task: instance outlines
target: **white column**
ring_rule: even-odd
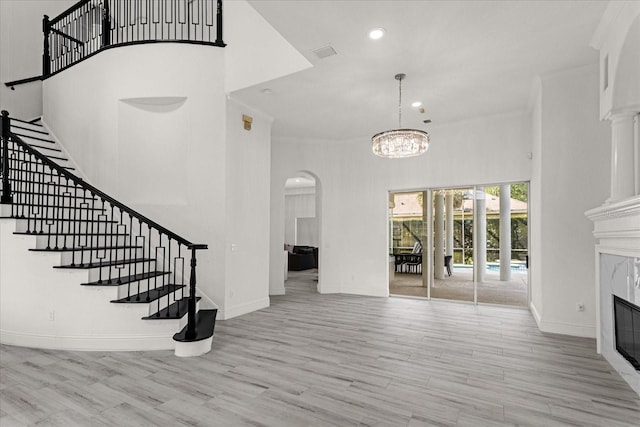
[[[500,232],[499,236],[500,252],[500,281],[509,281],[511,278],[511,251],[512,247],[511,238],[511,220],[510,185],[500,185]]]
[[[426,224],[425,231],[426,236],[423,242],[422,271],[423,286],[427,287],[427,298],[431,298],[431,285],[433,282],[433,211],[432,190],[423,191],[423,220]]]
[[[480,282],[484,281],[486,269],[486,197],[484,187],[476,187],[476,201],[474,209],[474,219],[475,227],[474,244],[476,256],[474,262],[476,273],[476,281]]]
[[[636,114],[634,119],[635,127],[634,133],[635,149],[635,194],[640,196],[640,113]]]
[[[435,209],[434,232],[434,277],[437,279],[444,279],[444,225],[445,227],[444,218],[444,197],[441,192],[437,192],[435,195],[434,211]]]
[[[634,138],[634,122],[635,112],[613,114],[610,120],[612,129],[611,174],[611,188],[609,202],[614,202],[635,195]]]
[[[445,232],[446,236],[445,243],[445,255],[449,256],[453,256],[454,248],[454,198],[452,192],[447,192],[445,196],[445,209],[446,213],[445,224]]]

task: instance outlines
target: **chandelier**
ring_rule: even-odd
[[[390,158],[401,158],[417,156],[427,151],[429,144],[429,133],[420,130],[410,129],[402,129],[402,80],[407,76],[403,73],[395,75],[395,79],[399,81],[399,124],[398,129],[390,130],[378,133],[372,137],[372,147],[374,154],[381,157]]]

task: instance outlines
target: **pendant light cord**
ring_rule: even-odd
[[[399,79],[399,127],[397,128],[402,129],[402,109],[401,105],[402,97],[402,78]]]

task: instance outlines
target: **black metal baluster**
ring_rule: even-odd
[[[120,222],[116,222],[114,214],[114,206],[115,205],[111,204],[110,232],[111,238],[110,236],[109,251],[109,260],[114,261],[117,266],[118,260],[118,252],[119,251],[115,250],[115,258],[114,255],[114,247],[117,247],[118,243],[118,234],[120,234],[120,226],[122,218],[122,213],[120,210]],[[113,241],[114,230],[114,225],[115,223],[116,232],[115,245]]]
[[[53,218],[53,214],[50,214],[51,210],[51,196],[50,192],[55,192],[55,188],[53,185],[53,174],[50,168],[49,170],[48,177],[48,188],[47,203],[45,206],[45,222],[48,226],[47,235],[47,250],[51,249],[50,239],[51,241],[51,226],[50,222],[47,218]]]
[[[60,184],[61,186],[59,173],[56,169],[56,173],[57,181],[55,186],[56,192],[55,190],[54,204],[53,206],[55,222],[55,250],[59,250],[58,242],[60,231],[59,232],[60,220],[60,214],[61,214],[59,206],[60,198]]]
[[[26,233],[31,233],[31,229],[30,226],[33,215],[33,194],[31,190],[30,182],[32,178],[33,174],[34,167],[32,163],[25,163],[25,182],[24,184],[26,193],[24,192],[19,193],[18,199],[21,199],[25,205],[31,205],[30,214],[26,216],[27,224],[27,228]],[[31,161],[31,155],[30,158]]]
[[[90,252],[94,251],[93,250],[90,245],[89,235],[88,234],[90,229],[90,225],[88,211],[89,204],[87,201],[87,190],[83,188],[83,201],[81,204],[81,209],[80,213],[82,219],[82,212],[85,212],[86,225],[85,226],[85,233],[84,247],[81,243],[81,239],[79,237],[79,242],[78,246],[82,248],[81,255],[80,266],[84,265],[84,248],[89,247]]]
[[[77,203],[77,183],[73,180],[73,224],[72,241],[71,256],[72,254],[71,267],[75,266],[75,258],[76,254],[75,252],[76,246],[76,237],[81,231],[82,222],[77,223],[77,212],[78,208]],[[78,234],[75,232],[77,227]]]
[[[152,273],[151,267],[152,269],[151,260],[151,243],[152,238],[151,225],[147,223],[147,240],[148,246],[147,257],[145,258],[149,259],[148,264],[147,286],[146,288],[148,292],[149,291],[151,290],[151,271]],[[145,262],[143,262],[144,266]]]
[[[172,278],[172,272],[169,270],[171,266],[171,245],[172,239],[168,235],[168,254],[166,258],[167,266],[166,266],[168,274],[167,285],[169,288],[167,296],[168,296],[168,305],[172,304],[171,303],[170,298],[171,292],[173,288],[172,285],[174,282],[174,278]],[[174,295],[174,302],[175,300],[175,293]]]
[[[108,232],[107,230],[109,222],[107,222],[109,219],[107,214],[105,213],[104,235],[105,257],[106,259],[107,251],[106,247],[111,246],[113,239],[113,223],[111,223],[111,229],[109,235],[109,244],[107,244],[107,236]],[[111,283],[112,279],[112,270],[113,269],[109,268],[108,278],[107,283]],[[111,211],[111,217],[113,217],[113,205]],[[107,261],[109,262],[113,261],[110,257]],[[104,209],[104,200],[102,206]],[[109,249],[109,254],[111,253]]]
[[[91,232],[86,234],[89,239],[87,244],[90,248],[98,248],[97,241],[94,245],[94,228],[95,198],[96,196],[92,191],[91,196],[92,200],[91,201],[91,207],[87,211],[87,218],[89,219],[90,214],[90,221],[89,221]],[[93,261],[93,249],[89,252],[89,265],[91,265]],[[96,252],[96,256],[98,255]]]
[[[162,235],[158,231],[159,237],[159,241],[158,245],[155,246],[155,261],[156,259],[155,265],[155,269],[157,272],[158,268],[158,251],[161,246]],[[158,275],[154,276],[154,291],[157,291],[157,279]],[[147,297],[146,301],[148,302],[150,299],[150,293],[147,293]]]
[[[61,231],[64,235],[63,240],[63,244],[62,249],[65,250],[67,249],[67,239],[70,234],[70,223],[67,227],[67,232],[65,232],[64,227],[65,223],[67,223],[71,218],[71,213],[68,207],[65,203],[66,195],[68,193],[66,189],[69,185],[69,179],[65,176],[65,190],[61,190],[62,192],[61,208],[62,210],[61,227]],[[66,209],[66,215],[64,214]],[[73,236],[70,237],[73,238]]]
[[[129,218],[129,259],[133,258],[131,257],[133,249],[133,219],[131,215],[132,214],[128,214]],[[123,257],[125,253],[126,255],[126,238],[124,239],[123,250]],[[128,269],[128,275],[131,276],[131,272],[132,266],[130,262]],[[128,296],[130,296],[130,290],[131,282],[129,282],[128,285]],[[135,262],[134,265],[135,267]]]
[[[103,262],[106,257],[106,249],[103,249],[96,251],[96,257],[98,260],[98,265],[99,277],[97,283],[102,284],[103,266]],[[98,223],[96,233],[97,231],[96,245],[99,240],[99,236],[100,232],[99,233],[100,218],[105,217],[106,219],[106,214],[98,214],[97,219]],[[102,202],[102,206],[104,206],[104,199]],[[110,283],[110,281],[106,281],[106,283]],[[104,229],[106,230],[106,224]],[[106,236],[106,231],[105,232],[105,238]]]
[[[180,294],[181,292],[180,302],[184,297],[184,260],[181,255],[181,250],[182,244],[178,242],[178,257],[176,257],[176,261],[181,259],[181,263],[180,286]],[[177,316],[181,318],[181,315],[180,304],[177,304]],[[174,278],[178,269],[176,265],[174,263]],[[177,280],[176,283],[177,285]]]
[[[140,295],[139,297],[141,284],[145,274],[145,263],[143,262],[141,263],[142,269],[141,276],[140,280],[137,281],[137,296],[136,300],[140,302]],[[142,243],[142,258],[146,257],[145,256],[145,238],[142,234],[142,223],[138,218],[139,228],[139,232],[138,236],[140,239]],[[136,238],[136,246],[138,242]]]
[[[46,215],[46,205],[48,200],[48,196],[49,186],[45,184],[45,175],[44,171],[39,172],[39,177],[40,181],[39,185],[41,193],[41,213],[42,213],[40,221],[40,229],[39,234],[44,234],[44,223]]]

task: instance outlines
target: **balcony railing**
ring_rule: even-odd
[[[113,47],[134,44],[158,42],[178,42],[225,47],[222,37],[222,0],[82,0],[53,19],[45,15],[43,19],[43,64],[42,79],[55,74],[105,49]]]

